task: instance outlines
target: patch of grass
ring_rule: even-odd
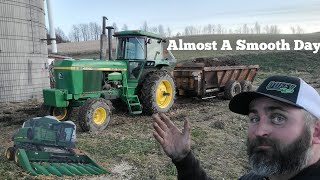
[[[207,135],[206,130],[205,132],[202,128],[196,127],[192,129],[191,134],[194,140],[200,140],[204,139]]]
[[[25,176],[24,175],[21,171],[21,168],[16,165],[13,161],[10,161],[4,160],[4,157],[3,158],[3,160],[0,161],[0,175],[1,179],[13,180],[18,179],[20,179]]]
[[[241,64],[256,64],[260,65],[261,70],[265,72],[277,72],[281,73],[286,74],[291,71],[304,71],[310,73],[315,73],[316,69],[314,67],[320,67],[320,56],[309,51],[291,51],[289,52],[278,52],[257,54],[253,54],[234,56],[234,58],[239,60]]]
[[[120,139],[112,137],[109,137],[109,138],[101,141],[95,142],[91,139],[80,139],[77,143],[78,148],[86,151],[97,156],[103,156],[106,158],[118,157],[129,153],[133,153],[137,155],[145,155],[145,154],[154,152],[157,147],[158,147],[156,143],[153,139],[134,139],[126,138]]]

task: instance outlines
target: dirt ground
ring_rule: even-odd
[[[113,115],[112,120],[106,130],[97,134],[91,134],[77,131],[77,147],[86,151],[103,166],[110,169],[115,175],[91,179],[175,179],[176,170],[152,136],[151,117],[147,116],[132,116],[122,111],[116,111]],[[168,114],[173,121],[180,127],[182,127],[184,119],[188,118],[192,125],[192,148],[194,152],[201,161],[203,166],[212,176],[221,177],[231,177],[235,178],[240,175],[246,170],[245,145],[245,135],[246,119],[242,117],[229,112],[227,108],[228,101],[220,99],[201,100],[193,98],[180,98],[176,98],[176,103],[172,109]],[[0,152],[4,153],[7,147],[12,146],[11,137],[17,128],[21,127],[23,121],[31,117],[35,117],[40,106],[40,102],[27,102],[25,103],[18,103],[2,104],[0,108],[0,124],[2,135],[0,138]],[[15,173],[13,177],[22,178],[28,177],[21,169],[15,166],[13,162],[5,162],[3,161],[0,166],[9,164],[9,171],[3,172],[0,169],[0,174],[8,177]]]

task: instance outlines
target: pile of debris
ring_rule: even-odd
[[[211,66],[235,66],[240,64],[239,61],[236,60],[231,58],[231,57],[226,56],[224,57],[218,57],[220,58],[213,57],[197,58],[196,58],[191,62],[198,63],[204,63],[206,67]]]

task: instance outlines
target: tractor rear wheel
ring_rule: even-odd
[[[150,72],[146,77],[142,84],[142,86],[139,99],[140,99],[143,106],[143,110],[145,114],[152,115],[153,113],[160,112],[167,112],[172,106],[174,102],[175,94],[175,85],[173,79],[171,75],[165,71],[153,71],[155,72]]]
[[[225,85],[224,92],[224,96],[226,99],[231,100],[233,97],[241,92],[241,87],[240,83],[234,80],[232,80],[228,81]]]
[[[15,152],[15,148],[14,147],[10,147],[6,150],[5,155],[6,159],[10,161],[13,160],[14,160]]]
[[[111,109],[111,102],[108,101],[102,98],[90,98],[80,107],[79,112],[79,124],[83,131],[90,131],[92,132],[104,130],[107,126],[110,121],[111,115],[112,114]]]

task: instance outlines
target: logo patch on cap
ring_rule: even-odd
[[[297,85],[290,83],[282,82],[270,81],[266,87],[267,90],[273,90],[278,91],[282,93],[293,93],[295,88]]]

